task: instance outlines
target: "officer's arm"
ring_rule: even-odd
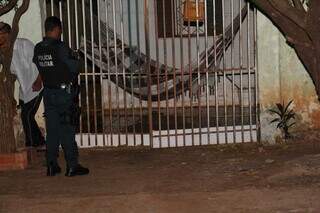
[[[68,47],[64,44],[63,43],[60,47],[59,52],[59,56],[62,61],[67,65],[69,69],[73,74],[77,75],[79,71],[79,61],[77,59],[73,58],[72,57],[70,48]]]

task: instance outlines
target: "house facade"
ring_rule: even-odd
[[[267,111],[279,102],[293,100],[293,108],[297,115],[293,132],[319,128],[318,116],[320,109],[314,86],[310,77],[292,49],[286,43],[282,35],[266,17],[241,0],[212,1],[162,0],[152,1],[138,0],[76,1],[71,0],[56,4],[52,1],[31,1],[29,11],[22,17],[19,37],[28,38],[34,42],[40,41],[43,34],[43,20],[50,15],[57,15],[63,20],[64,26],[63,40],[80,52],[83,64],[79,80],[81,87],[80,103],[82,110],[82,114],[77,141],[82,147],[100,146],[143,145],[155,147],[168,147],[249,142],[260,142],[274,143],[279,134],[274,124],[269,123],[274,117]],[[10,14],[0,19],[8,22],[11,18]],[[39,120],[42,121],[42,112],[39,112]]]

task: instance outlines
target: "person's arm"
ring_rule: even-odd
[[[26,58],[30,70],[35,71],[38,73],[38,75],[36,79],[33,83],[32,86],[32,90],[35,91],[40,91],[42,88],[42,82],[41,75],[40,77],[38,70],[36,66],[33,62],[34,50],[34,44],[29,40],[25,39],[24,42],[24,54]]]
[[[43,86],[42,81],[40,74],[39,73],[35,81],[32,86],[33,91],[40,91],[41,90]]]
[[[79,72],[79,60],[75,59],[72,55],[71,51],[73,51],[64,43],[62,43],[59,50],[59,56],[62,61],[68,66],[70,72],[75,76],[77,76]]]
[[[14,63],[14,58],[13,56],[11,64],[10,69],[11,74],[16,75],[16,70],[15,72],[16,69]]]
[[[20,88],[24,93],[27,89],[27,87],[23,79],[21,71],[21,67],[19,67],[19,65],[18,61],[21,60],[19,56],[22,55],[24,55],[24,48],[21,43],[21,41],[18,37],[18,39],[16,39],[14,46],[13,54],[10,69],[11,73],[16,76],[17,81],[19,82]]]

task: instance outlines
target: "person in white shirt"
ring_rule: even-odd
[[[32,61],[34,52],[34,44],[28,39],[19,38],[15,41],[12,60],[11,65],[11,70],[12,74],[16,75],[18,81],[20,85],[19,98],[19,104],[21,107],[21,117],[24,130],[25,134],[25,144],[27,147],[31,146],[35,147],[40,146],[46,144],[43,136],[35,119],[35,115],[39,107],[40,103],[42,99],[42,83],[40,75],[36,66]],[[9,44],[9,35],[11,31],[11,28],[9,24],[0,21],[0,36],[2,42],[0,48],[7,48]]]

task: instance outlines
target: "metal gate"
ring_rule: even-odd
[[[64,1],[46,0],[46,16],[55,15],[63,20],[63,40],[69,44],[71,48],[80,51],[83,65],[79,77],[81,92],[79,101],[82,111],[77,142],[82,147],[105,146],[149,146],[154,148],[249,142],[258,141],[259,114],[256,30],[256,12],[245,0],[68,0]]]

